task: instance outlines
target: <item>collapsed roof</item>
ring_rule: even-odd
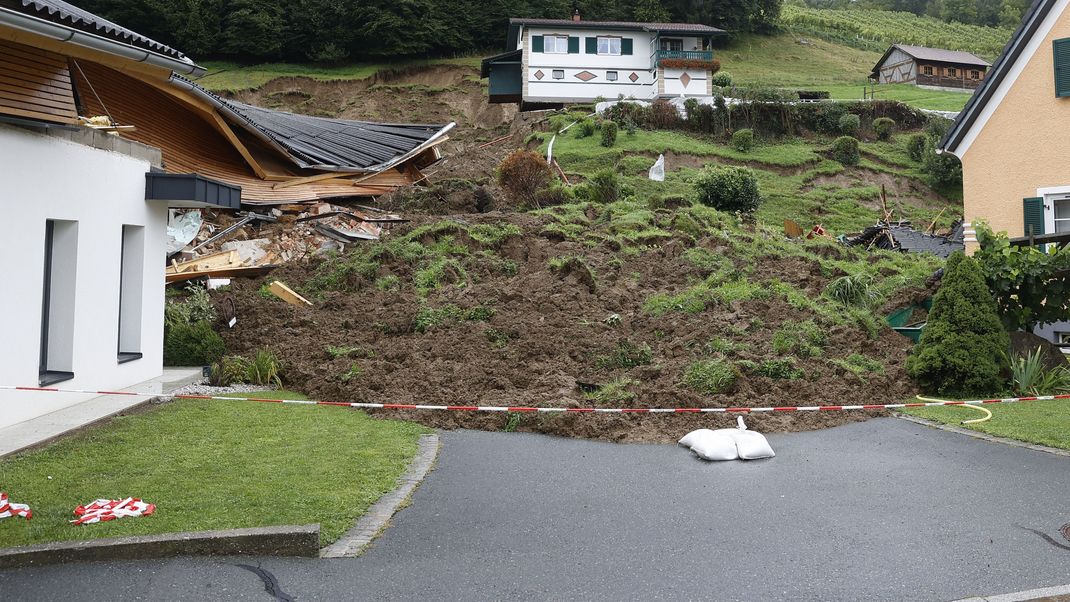
[[[963,235],[963,225],[961,221],[955,223],[948,234],[943,236],[915,230],[909,222],[904,221],[891,224],[882,222],[865,229],[862,233],[845,241],[848,246],[864,246],[868,249],[874,248],[914,253],[929,253],[945,259],[955,252],[964,250]]]

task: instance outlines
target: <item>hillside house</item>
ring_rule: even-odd
[[[938,147],[938,151],[953,154],[961,160],[963,173],[963,204],[966,223],[965,238],[967,253],[977,249],[975,224],[982,219],[996,231],[1003,231],[1014,237],[1052,233],[1070,233],[1070,171],[1066,163],[1070,145],[1063,126],[1070,126],[1070,21],[1067,17],[1068,0],[1039,0],[1033,6],[980,87],[966,105]],[[1046,326],[1040,333],[1058,343],[1070,343],[1070,322]]]
[[[483,60],[481,76],[489,79],[489,98],[491,103],[519,103],[522,109],[539,108],[577,102],[589,102],[598,98],[613,99],[621,97],[648,100],[660,97],[707,96],[711,94],[711,77],[718,67],[710,43],[713,37],[726,34],[723,30],[704,25],[675,23],[602,22],[581,20],[578,11],[571,20],[541,19],[510,19],[506,52]]]
[[[60,0],[0,0],[0,229],[5,251],[0,258],[0,272],[6,287],[0,301],[3,343],[0,347],[0,385],[53,386],[86,390],[117,390],[156,378],[162,373],[166,231],[169,207],[239,208],[239,204],[270,204],[378,194],[422,179],[421,169],[439,159],[438,148],[450,126],[378,124],[309,117],[262,109],[217,97],[184,77],[202,75],[205,71],[182,53]],[[87,401],[92,395],[4,393],[0,429]]]
[[[873,68],[870,79],[877,83],[911,83],[923,88],[958,91],[975,89],[981,85],[990,66],[988,62],[968,52],[939,49],[899,44],[894,44],[885,53]]]

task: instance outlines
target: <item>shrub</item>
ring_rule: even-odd
[[[872,125],[873,130],[878,140],[889,140],[891,137],[896,125],[894,120],[886,117],[879,117],[873,120]]]
[[[168,325],[165,330],[164,345],[164,364],[168,366],[198,366],[209,365],[220,360],[225,353],[225,345],[221,336],[215,332],[209,322],[203,320],[192,323],[177,323]]]
[[[731,144],[737,151],[746,153],[753,149],[753,131],[749,129],[741,129],[732,134]]]
[[[926,127],[926,133],[927,137],[923,153],[922,166],[924,171],[928,174],[932,184],[936,186],[956,186],[962,182],[962,172],[961,165],[957,157],[948,153],[936,154],[935,147],[939,143],[953,123],[950,119],[938,118],[933,118]]]
[[[723,166],[707,167],[695,181],[699,203],[723,211],[736,211],[746,213],[752,213],[757,210],[763,201],[755,173],[750,168]]]
[[[248,366],[247,379],[249,383],[259,385],[268,386],[281,387],[281,364],[273,352],[265,350],[259,350]]]
[[[908,140],[907,149],[908,155],[912,161],[919,162],[919,163],[923,161],[926,148],[926,136],[923,134],[912,134]]]
[[[684,375],[683,384],[698,392],[709,394],[728,393],[734,390],[739,374],[738,368],[727,360],[715,359],[695,362],[688,367]]]
[[[214,386],[229,386],[236,383],[240,383],[244,382],[247,376],[249,368],[249,362],[244,357],[233,355],[222,357],[219,361],[211,365],[209,380],[210,384]]]
[[[554,182],[548,187],[538,191],[535,196],[535,205],[541,207],[548,207],[568,204],[572,202],[574,198],[572,189],[558,182]]]
[[[508,197],[515,202],[522,205],[531,206],[536,204],[536,196],[539,191],[547,187],[553,179],[553,175],[544,158],[537,153],[519,150],[507,156],[500,164],[497,171],[497,180]]]
[[[593,174],[586,184],[586,191],[590,202],[605,204],[612,203],[618,200],[621,195],[621,180],[617,173],[612,169],[606,169]]]
[[[581,139],[592,136],[594,135],[596,128],[594,121],[591,119],[583,119],[574,126],[575,132],[574,136]]]
[[[859,162],[860,157],[858,140],[850,136],[841,136],[834,141],[832,145],[832,155],[835,160],[846,166],[855,165]]]
[[[602,121],[601,130],[601,146],[606,147],[613,147],[616,142],[618,131],[618,126],[616,122],[609,120]]]
[[[1045,370],[1043,349],[1039,347],[1035,351],[1023,356],[1016,356],[1011,364],[1011,382],[1014,394],[1021,396],[1063,394],[1070,391],[1070,368],[1062,365],[1049,370]]]
[[[856,135],[860,127],[860,119],[858,115],[852,114],[845,114],[838,119],[838,129],[840,133],[847,135]]]
[[[879,298],[878,294],[873,286],[871,277],[865,274],[860,273],[852,275],[846,275],[835,279],[827,285],[824,292],[829,297],[846,307],[855,306],[864,308],[869,306]]]
[[[711,81],[712,85],[723,88],[732,87],[733,82],[731,74],[727,72],[718,72],[712,76]]]
[[[1008,367],[1006,352],[1009,345],[1009,338],[1000,321],[994,299],[975,260],[959,252],[949,258],[941,287],[935,296],[927,324],[920,339],[906,363],[907,372],[925,392],[956,396],[983,395],[1001,391],[1005,383],[1004,374]]]
[[[808,320],[801,322],[790,321],[785,323],[774,333],[771,342],[774,351],[778,354],[783,355],[789,353],[795,353],[804,357],[815,357],[821,355],[827,343],[827,336],[824,330],[812,320]]]
[[[842,103],[836,102],[825,102],[817,104],[815,109],[814,122],[818,130],[823,133],[830,134],[837,134],[841,132],[840,127],[840,119],[847,114],[846,108]]]

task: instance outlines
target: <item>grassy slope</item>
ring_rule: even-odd
[[[980,432],[1070,450],[1070,404],[1065,400],[1051,400],[1008,404],[994,404],[983,406],[993,412],[993,418],[986,422],[963,426]],[[943,423],[959,426],[961,421],[982,417],[981,412],[955,407],[933,407],[908,409],[909,414]]]
[[[32,505],[33,520],[0,520],[0,547],[50,541],[151,534],[193,530],[320,523],[322,544],[335,540],[386,491],[392,489],[415,452],[418,436],[426,429],[410,423],[374,420],[360,412],[324,406],[294,406],[236,401],[181,400],[147,412],[124,417],[57,444],[0,462],[0,482],[13,501]],[[120,498],[130,495],[158,505],[155,515],[76,527],[69,524],[74,507],[97,498]],[[293,392],[255,393],[256,397],[301,398]]]
[[[254,65],[241,65],[237,63],[221,61],[205,61],[201,63],[209,72],[197,82],[211,91],[236,91],[246,89],[255,89],[276,78],[300,76],[322,81],[358,80],[369,78],[381,70],[403,68],[424,65],[455,65],[479,68],[481,56],[475,56],[448,59],[412,60],[378,63],[360,63],[330,67],[304,64],[282,63],[273,63]]]
[[[731,74],[736,83],[766,85],[830,91],[833,98],[848,99],[860,99],[872,68],[880,58],[880,53],[842,46],[814,38],[807,38],[808,44],[797,43],[802,36],[789,33],[770,36],[742,35],[729,46],[717,52],[723,70]],[[897,100],[922,108],[953,111],[960,111],[970,96],[966,93],[923,90],[911,85],[883,85],[878,88],[877,98]]]

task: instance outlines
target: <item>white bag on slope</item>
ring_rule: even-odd
[[[690,448],[699,441],[702,437],[707,436],[704,434],[713,433],[713,431],[709,429],[696,429],[698,430],[691,431],[678,441],[679,445]]]
[[[648,172],[648,176],[650,180],[660,182],[665,180],[665,160],[663,155],[659,155],[658,159]]]
[[[742,418],[737,416],[738,422],[738,427],[735,438],[739,459],[749,460],[775,457],[775,454],[763,434],[747,430]]]
[[[695,442],[691,445],[691,450],[702,459],[713,461],[735,460],[739,457],[735,437],[735,429],[721,429],[717,431],[712,431],[705,429],[701,429],[702,432],[696,431],[691,434],[698,433],[695,438]]]

